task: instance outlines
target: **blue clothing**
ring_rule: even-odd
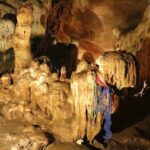
[[[111,129],[111,92],[109,87],[105,87],[105,88],[101,86],[97,87],[99,88],[100,94],[98,98],[99,102],[99,104],[97,110],[98,111],[102,113],[103,113],[104,116],[103,116],[105,120],[104,127],[105,132],[106,132],[103,138],[107,141],[108,140],[111,138],[112,134],[110,127]],[[107,96],[107,100],[108,100],[107,105],[108,106],[104,105],[103,100],[103,98],[106,94]]]

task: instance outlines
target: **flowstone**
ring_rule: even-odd
[[[88,141],[92,141],[95,137],[101,130],[101,126],[103,121],[102,113],[93,113],[96,107],[98,102],[97,97],[97,85],[95,72],[91,68],[86,61],[82,60],[78,64],[76,72],[72,73],[71,79],[64,79],[59,77],[56,73],[52,73],[46,63],[40,64],[36,61],[32,61],[30,66],[22,69],[9,75],[3,75],[0,80],[0,97],[1,107],[0,112],[3,116],[9,120],[16,119],[26,120],[27,121],[40,126],[44,126],[46,130],[54,135],[57,140],[64,142],[72,142],[77,140],[86,136]],[[126,77],[131,80],[134,75],[133,82],[136,77],[133,70],[129,75],[130,67],[131,66],[135,67],[133,63],[130,66],[131,61],[127,66],[127,74]],[[125,78],[121,72],[120,79]],[[124,59],[117,61],[115,65],[119,62],[123,62]],[[122,85],[126,85],[126,81],[125,79]],[[120,80],[115,83],[120,84]],[[110,74],[109,70],[107,67],[108,74]],[[115,54],[110,53],[113,57]],[[123,58],[122,54],[119,58]],[[120,71],[124,69],[120,67]],[[115,73],[119,76],[119,72]],[[112,82],[108,82],[109,84]]]

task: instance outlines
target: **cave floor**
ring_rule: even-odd
[[[112,127],[113,135],[110,141],[109,141],[106,149],[109,150],[150,150],[150,103],[149,98],[139,98],[131,97],[129,98],[124,99],[126,100],[121,100],[120,105],[118,112],[112,115]],[[78,145],[75,143],[62,143],[57,141],[51,134],[46,132],[44,128],[31,124],[33,123],[24,122],[20,120],[6,120],[1,114],[0,119],[0,144],[1,150],[9,150],[10,145],[14,145],[16,141],[12,140],[11,139],[8,145],[7,141],[8,137],[14,138],[15,135],[16,140],[22,138],[23,134],[25,138],[27,133],[35,137],[41,133],[45,135],[48,140],[49,145],[44,149],[49,150],[75,150],[104,149],[103,145],[98,142],[98,136],[97,139],[93,143],[93,145],[86,143],[82,145]]]

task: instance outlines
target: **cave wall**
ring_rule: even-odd
[[[31,3],[33,6],[33,17],[32,32],[32,36],[43,36],[45,35],[47,20],[48,15],[50,7],[51,7],[51,1],[49,0],[45,0],[42,2],[41,2],[37,0],[30,0],[26,1],[22,0],[8,0],[0,2],[0,17],[5,19],[7,14],[11,16],[11,17],[7,17],[8,18],[11,20],[14,20],[11,15],[16,15],[17,11],[17,9],[19,9],[21,5],[26,3]],[[13,16],[14,17],[16,16]]]
[[[150,38],[148,38],[144,39],[141,43],[141,45],[140,52],[139,50],[136,54],[136,57],[138,61],[139,67],[139,77],[140,81],[139,86],[142,86],[142,82],[143,84],[144,80],[148,80],[146,81],[150,82],[150,61],[149,63],[150,57]]]
[[[11,37],[15,30],[15,24],[10,20],[5,20],[1,18],[0,19],[0,30],[1,28],[0,33],[0,51],[3,51],[8,49],[11,48],[12,44],[11,43]]]
[[[116,44],[119,50],[126,50],[130,52],[136,56],[138,64],[139,69],[138,72],[139,74],[138,87],[141,87],[142,83],[143,85],[144,80],[148,80],[148,82],[150,78],[149,65],[149,48],[150,28],[150,5],[148,5],[144,12],[143,17],[141,21],[136,28],[130,31],[125,33],[126,34],[121,34],[119,38],[117,40],[115,44]]]

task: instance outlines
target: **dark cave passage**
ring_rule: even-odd
[[[36,58],[42,56],[46,56],[50,59],[49,64],[48,64],[52,72],[56,72],[60,73],[61,67],[64,66],[66,67],[67,73],[67,78],[71,78],[70,77],[72,73],[72,72],[76,70],[77,64],[78,50],[76,46],[72,44],[68,44],[68,45],[61,43],[57,43],[56,45],[52,44],[52,40],[50,39],[48,40],[44,38],[37,37],[37,38],[32,39],[32,43],[31,47],[34,58]]]
[[[131,127],[133,125],[134,125],[142,120],[150,114],[150,106],[149,99],[150,97],[130,97],[120,101],[119,110],[118,112],[112,115],[112,131],[114,132],[118,132],[124,129]]]

